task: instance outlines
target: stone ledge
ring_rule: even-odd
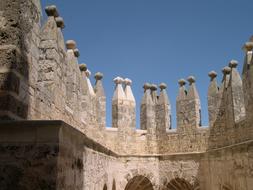
[[[60,120],[24,120],[20,121],[0,121],[0,143],[4,144],[9,143],[41,143],[60,142],[64,144],[69,142],[64,142],[63,139],[71,139],[68,137],[76,137],[70,140],[74,141],[79,141],[81,138],[81,141],[76,143],[83,146],[100,152],[112,156],[117,157],[118,155],[110,150],[89,138],[87,136],[71,126]]]

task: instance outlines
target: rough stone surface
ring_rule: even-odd
[[[218,85],[216,78],[217,74],[213,71],[209,73],[211,79],[208,92],[209,127],[202,127],[201,122],[201,111],[200,100],[195,80],[192,76],[188,78],[189,85],[187,89],[185,79],[179,79],[179,90],[176,102],[177,128],[172,130],[171,120],[171,106],[166,90],[166,83],[161,83],[159,93],[156,85],[147,83],[144,86],[144,93],[140,107],[140,129],[136,129],[136,104],[134,95],[131,88],[132,83],[130,79],[115,78],[115,87],[112,103],[112,128],[106,128],[106,97],[102,82],[103,73],[95,73],[96,82],[93,88],[90,80],[91,74],[86,65],[78,63],[79,52],[76,48],[76,43],[72,40],[65,42],[62,31],[64,22],[55,6],[49,6],[46,10],[48,17],[41,28],[40,24],[41,10],[39,0],[6,0],[0,2],[0,186],[0,190],[23,189],[57,189],[98,190],[103,189],[136,190],[140,189],[153,190],[178,190],[182,189],[193,190],[199,189],[206,190],[251,190],[253,183],[253,144],[253,78],[252,39],[244,45],[245,57],[242,76],[237,71],[238,62],[233,60],[223,70],[222,85]]]

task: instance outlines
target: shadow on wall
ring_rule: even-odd
[[[34,89],[29,89],[30,85],[32,86],[35,81],[36,75],[34,64],[37,62],[38,57],[36,57],[37,53],[37,48],[30,49],[37,46],[36,42],[38,37],[35,27],[40,25],[40,9],[31,1],[22,2],[25,0],[16,1],[10,0],[1,1],[0,12],[3,12],[0,17],[1,22],[0,29],[0,42],[1,46],[0,57],[0,64],[2,71],[0,75],[0,88],[1,92],[0,101],[0,119],[27,119],[29,110],[28,109],[28,105],[31,100],[29,98]]]

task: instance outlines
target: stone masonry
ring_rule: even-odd
[[[242,75],[237,71],[238,61],[232,60],[222,69],[223,77],[220,86],[216,80],[217,74],[214,70],[209,73],[210,81],[208,96],[209,127],[203,127],[201,123],[201,105],[194,76],[178,80],[179,86],[176,104],[177,129],[171,129],[171,106],[166,90],[167,86],[164,82],[159,85],[159,93],[157,85],[148,83],[144,84],[144,93],[140,107],[140,129],[136,129],[136,102],[131,87],[132,81],[127,78],[117,77],[113,80],[115,84],[115,88],[112,100],[112,128],[106,128],[106,97],[102,82],[103,74],[98,72],[94,75],[96,82],[94,86],[90,82],[91,73],[86,65],[78,62],[79,52],[76,42],[72,40],[65,41],[62,30],[65,26],[64,20],[54,5],[44,8],[48,18],[41,27],[41,13],[40,0],[0,0],[0,190],[7,190],[19,189],[26,190],[137,190],[253,190],[253,59],[252,55],[253,45],[253,37],[243,47],[245,57]]]

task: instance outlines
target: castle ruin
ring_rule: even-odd
[[[112,102],[112,128],[107,128],[105,124],[106,116],[106,98],[102,82],[103,74],[99,72],[95,74],[96,84],[92,85],[89,78],[91,74],[86,65],[78,63],[79,52],[75,41],[69,40],[65,42],[62,32],[64,22],[55,6],[49,6],[45,8],[47,20],[41,27],[41,15],[40,0],[0,0],[0,162],[0,190],[145,190],[253,190],[253,60],[252,56],[253,44],[253,38],[243,46],[245,57],[242,75],[237,72],[238,61],[232,60],[223,70],[223,78],[220,86],[216,80],[217,73],[213,71],[209,72],[210,82],[208,92],[209,127],[201,127],[201,111],[200,100],[193,75],[187,78],[187,82],[183,79],[179,79],[179,88],[176,105],[177,129],[171,129],[171,108],[169,99],[166,92],[166,83],[160,83],[159,88],[153,84],[144,83],[144,93],[140,107],[140,129],[136,129],[136,103],[131,88],[132,80],[119,77],[114,79],[115,87]],[[189,87],[185,88],[188,81]]]

